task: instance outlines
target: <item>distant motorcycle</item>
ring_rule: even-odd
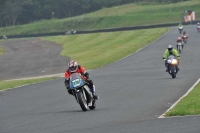
[[[186,44],[188,40],[188,38],[185,34],[183,37],[182,35],[183,42]]]
[[[200,34],[200,25],[198,27],[197,25],[197,30]]]
[[[178,42],[177,45],[177,49],[179,53],[181,53],[183,46],[184,45],[180,42]]]
[[[96,108],[96,105],[95,101],[96,101],[93,97],[92,93],[89,88],[87,83],[83,80],[81,74],[79,73],[73,73],[72,75],[71,73],[70,80],[70,85],[69,87],[78,103],[79,103],[80,106],[83,111],[87,111],[88,109],[92,110]]]
[[[182,27],[178,27],[179,33],[182,34],[183,27],[181,26]]]
[[[176,76],[178,72],[178,66],[177,68],[178,64],[178,60],[172,55],[170,55],[167,59],[167,65],[168,63],[167,67],[168,73],[173,77],[171,78],[176,78]]]

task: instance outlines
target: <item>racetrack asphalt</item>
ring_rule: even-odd
[[[97,102],[97,110],[91,111],[83,112],[80,107],[76,102],[73,96],[68,95],[63,83],[64,79],[60,78],[42,83],[20,87],[16,89],[8,90],[4,92],[0,92],[0,133],[76,133],[80,132],[85,133],[100,133],[104,132],[109,133],[191,133],[200,133],[200,116],[176,117],[159,119],[158,117],[164,113],[169,107],[188,91],[188,89],[200,78],[200,64],[199,60],[200,54],[200,49],[199,40],[200,34],[198,34],[194,26],[184,26],[185,29],[189,35],[189,40],[181,54],[180,67],[180,71],[175,79],[172,79],[169,74],[165,72],[164,62],[162,59],[163,54],[168,44],[174,44],[175,47],[176,38],[180,35],[176,27],[174,28],[168,33],[152,44],[136,53],[116,62],[95,70],[90,71],[91,76],[96,86],[96,91],[100,98]]]

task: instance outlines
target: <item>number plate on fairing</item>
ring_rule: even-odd
[[[73,80],[72,83],[74,87],[80,86],[81,84],[81,80],[79,79],[75,79],[77,80]]]

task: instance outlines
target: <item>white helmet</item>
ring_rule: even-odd
[[[68,64],[69,70],[72,72],[76,72],[78,67],[78,63],[74,60],[71,60]]]
[[[200,24],[199,22],[196,24]]]

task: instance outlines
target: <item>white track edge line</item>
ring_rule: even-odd
[[[0,90],[0,92],[4,92],[8,90],[12,90],[12,89],[20,88],[20,87],[28,86],[29,85],[39,84],[39,83],[45,82],[45,81],[36,82],[36,83],[25,84],[20,86],[17,86],[12,88],[4,89],[3,90]],[[50,80],[47,80],[47,81],[50,81]],[[16,79],[17,81],[18,79]],[[52,79],[51,80],[52,80]]]
[[[181,101],[181,99],[182,99],[187,96],[194,88],[200,82],[200,78],[195,82],[195,84],[193,84],[194,85],[165,112],[160,116],[158,118],[168,118],[168,117],[165,117],[165,115],[166,113],[173,108]],[[193,115],[187,115],[187,116],[193,116]],[[173,116],[173,117],[178,117],[178,116]],[[184,117],[184,116],[181,116],[181,117]],[[180,116],[179,116],[180,117]],[[186,116],[185,117],[186,117]]]

